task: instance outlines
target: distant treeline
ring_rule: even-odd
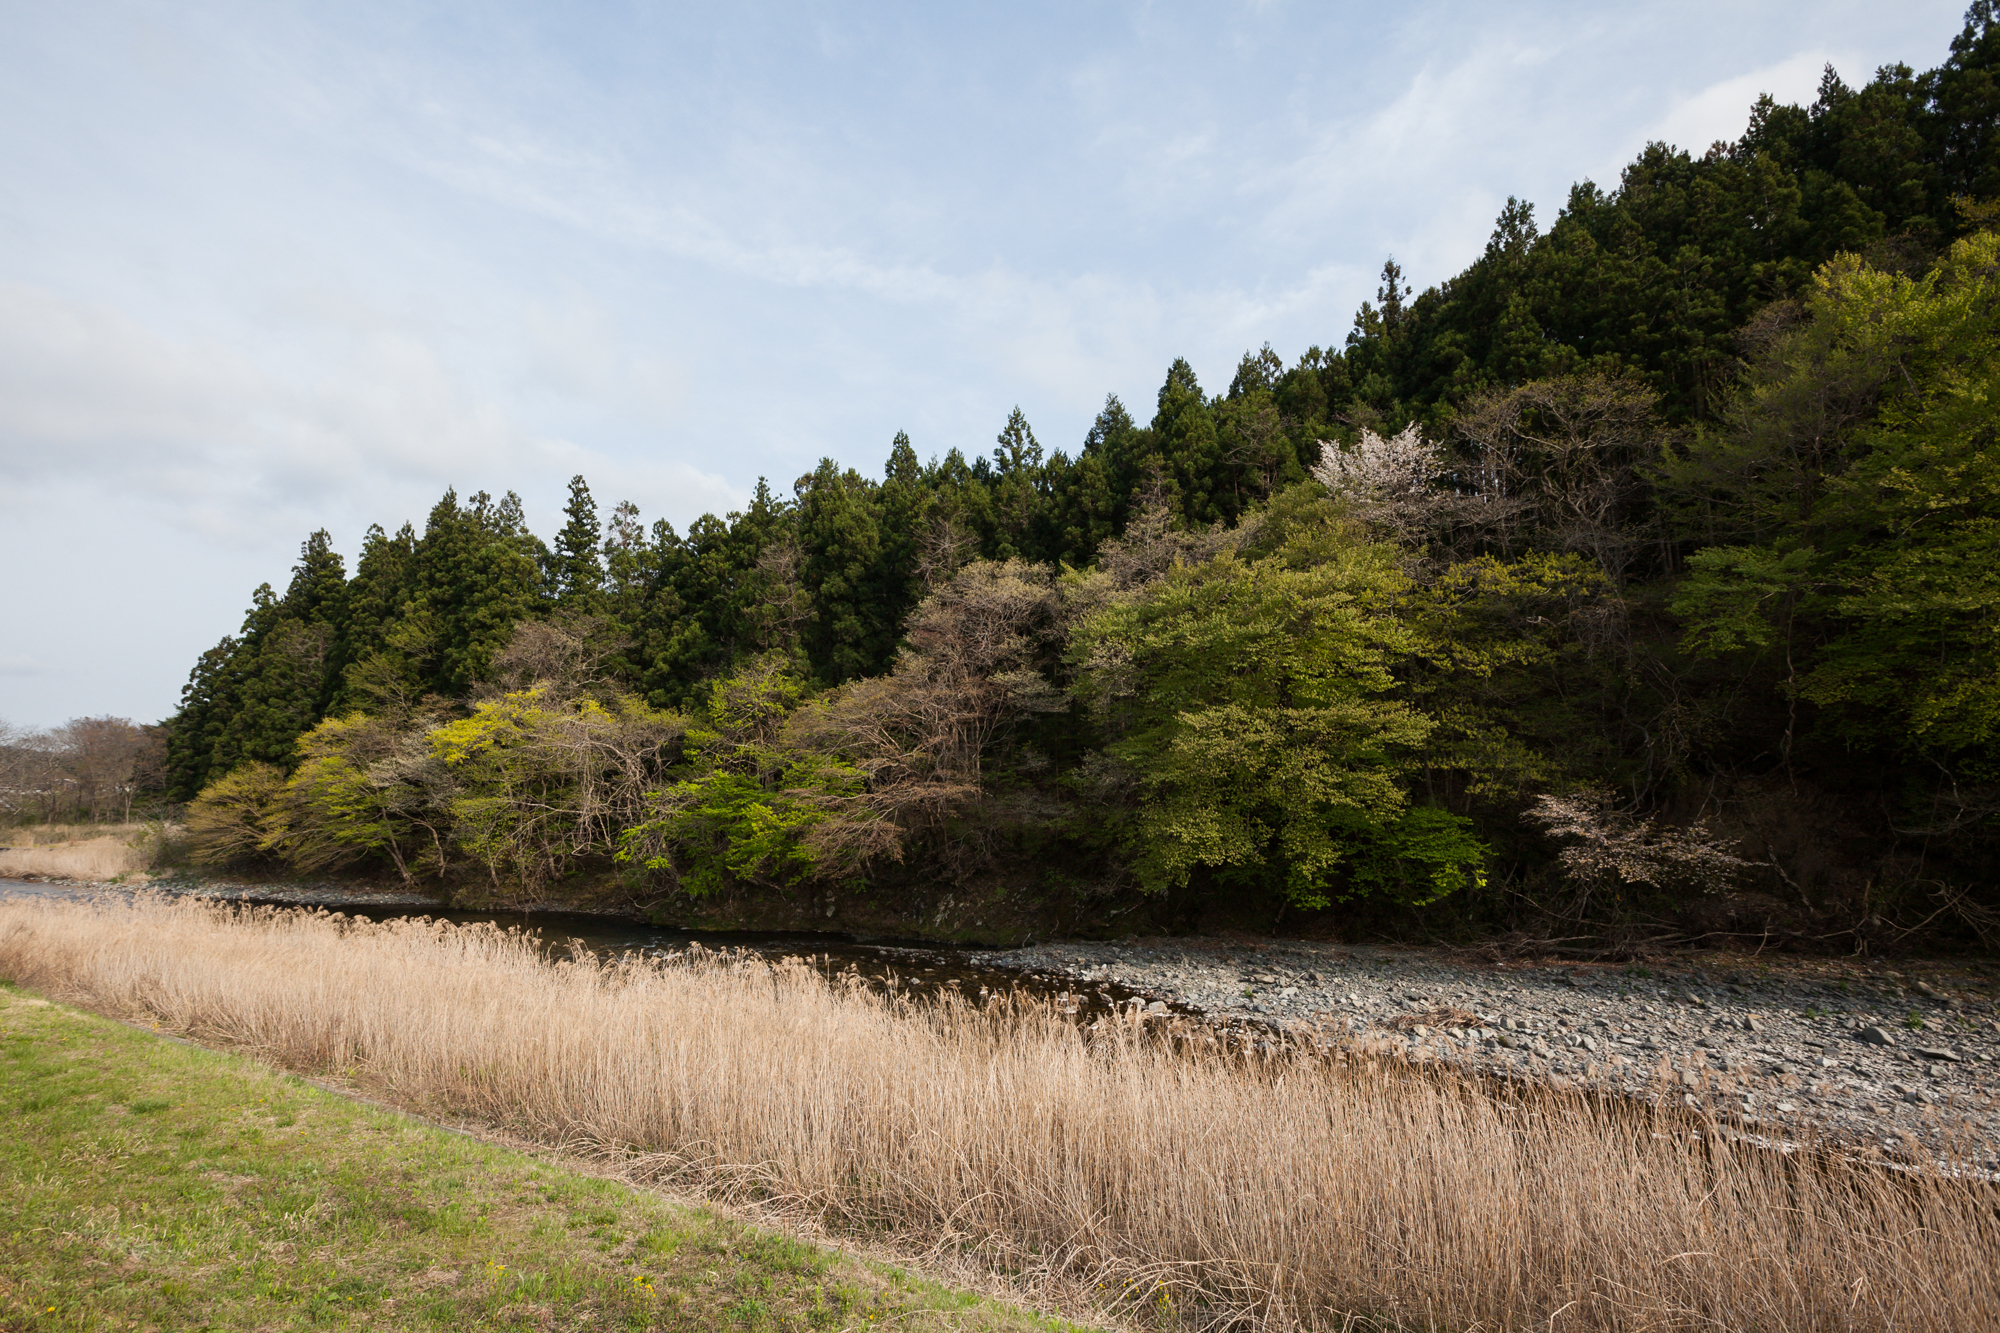
[[[16,726],[0,720],[0,824],[129,821],[136,809],[150,815],[161,799],[165,773],[164,729],[159,726],[137,726],[127,719],[107,716],[76,718],[46,731]]]
[[[1218,395],[1176,360],[1143,424],[1112,396],[1074,455],[1045,451],[1017,409],[987,455],[921,458],[899,433],[879,481],[827,459],[781,496],[761,482],[747,509],[677,530],[621,502],[605,517],[580,477],[551,543],[528,531],[516,497],[444,495],[421,532],[371,528],[351,578],[323,532],[308,538],[286,591],[260,587],[241,631],[201,656],[170,726],[170,780],[221,856],[264,854],[308,868],[373,857],[415,875],[475,864],[496,881],[547,885],[583,865],[612,866],[663,891],[854,886],[909,876],[963,883],[1006,864],[1094,894],[1126,888],[1320,908],[1336,898],[1474,904],[1493,921],[1531,907],[1595,923],[1637,916],[1869,936],[1927,917],[1990,931],[2000,779],[2000,476],[1993,405],[2000,391],[2000,26],[1981,0],[1938,70],[1886,66],[1858,90],[1828,71],[1809,109],[1759,99],[1743,137],[1698,155],[1651,144],[1610,191],[1583,182],[1545,233],[1510,200],[1482,257],[1454,279],[1415,295],[1392,260],[1340,349],[1249,353]]]

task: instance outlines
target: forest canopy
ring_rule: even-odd
[[[621,501],[604,514],[580,476],[551,541],[530,532],[516,496],[444,494],[419,530],[370,528],[351,573],[323,531],[307,537],[286,588],[258,587],[242,627],[199,658],[168,731],[170,783],[213,859],[267,856],[304,871],[363,864],[550,893],[579,873],[619,876],[637,895],[818,894],[1022,876],[1103,905],[1122,895],[1273,910],[1415,913],[1456,921],[1671,919],[1694,931],[1754,917],[1808,935],[1892,933],[1919,919],[1992,934],[2000,792],[2000,477],[1993,407],[2000,390],[2000,25],[1982,0],[1936,70],[1886,66],[1856,89],[1828,69],[1811,107],[1757,101],[1740,138],[1695,152],[1652,143],[1611,188],[1580,182],[1547,227],[1510,199],[1479,259],[1419,293],[1392,259],[1337,347],[1248,352],[1219,393],[1176,359],[1146,415],[1110,396],[1074,454],[1045,449],[1017,408],[986,452],[930,457],[897,434],[878,478],[834,461],[683,533]]]

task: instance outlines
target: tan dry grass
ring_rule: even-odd
[[[155,853],[116,835],[51,845],[27,845],[0,850],[0,877],[30,875],[101,882],[141,873],[151,868]]]
[[[2000,1222],[1990,1187],[1937,1172],[1850,1169],[1736,1147],[1636,1109],[1559,1096],[1510,1102],[1448,1078],[1293,1054],[1250,1063],[1223,1053],[1176,1051],[1129,1028],[1091,1038],[1038,1004],[907,1003],[827,982],[807,968],[712,958],[693,962],[546,960],[520,935],[407,921],[373,925],[320,915],[147,902],[131,907],[0,901],[0,973],[63,998],[313,1071],[343,1072],[407,1105],[482,1119],[549,1144],[596,1145],[657,1178],[809,1213],[829,1224],[977,1247],[995,1265],[1134,1286],[1133,1321],[1240,1319],[1257,1326],[1537,1329],[1991,1329],[2000,1306]]]
[[[126,823],[34,824],[0,828],[0,847],[21,847],[59,844],[108,837],[130,840],[145,832],[149,826],[143,823]]]

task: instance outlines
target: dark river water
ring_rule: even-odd
[[[552,953],[564,954],[573,940],[604,958],[632,952],[663,957],[697,947],[719,951],[741,951],[771,958],[800,958],[827,972],[853,971],[878,986],[919,994],[955,989],[969,995],[1016,990],[1051,999],[1087,1022],[1138,997],[1114,984],[1091,982],[1085,991],[1076,982],[999,964],[981,950],[913,941],[861,940],[845,934],[692,931],[658,927],[616,916],[554,911],[512,912],[455,910],[421,894],[392,892],[346,893],[316,886],[292,891],[267,887],[262,890],[208,890],[200,894],[253,905],[332,910],[371,920],[423,917],[463,924],[485,922],[537,936]],[[69,901],[130,901],[135,892],[120,887],[0,879],[0,898],[33,897]],[[151,892],[194,893],[168,884],[151,886]]]

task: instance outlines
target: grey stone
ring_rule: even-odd
[[[1858,1040],[1868,1044],[1883,1046],[1894,1046],[1896,1043],[1894,1035],[1882,1026],[1872,1025],[1861,1029],[1856,1035]]]
[[[1911,1049],[1915,1055],[1935,1060],[1958,1062],[1963,1058],[1960,1054],[1947,1048],[1924,1046],[1916,1046]]]

